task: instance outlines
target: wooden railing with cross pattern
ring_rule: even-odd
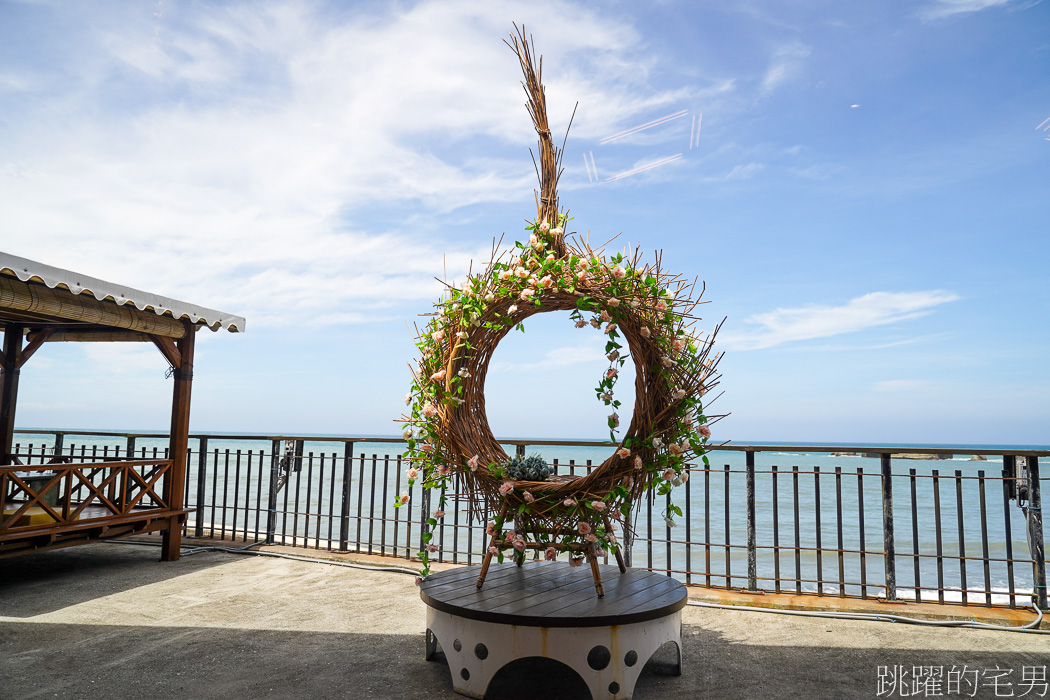
[[[38,533],[64,532],[84,528],[122,524],[142,519],[173,515],[165,490],[172,467],[172,460],[132,460],[76,464],[60,463],[26,466],[0,466],[0,542]]]

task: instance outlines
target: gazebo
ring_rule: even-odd
[[[81,544],[132,534],[161,531],[163,535],[162,561],[178,560],[182,525],[188,512],[184,507],[195,332],[202,327],[244,332],[244,318],[126,287],[0,252],[0,322],[3,326],[3,347],[0,356],[0,557]],[[155,345],[173,370],[174,381],[168,451],[165,459],[136,459],[132,453],[121,458],[76,463],[57,448],[48,464],[25,465],[12,451],[20,369],[44,343],[61,342],[149,342]]]

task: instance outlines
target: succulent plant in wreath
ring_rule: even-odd
[[[533,51],[520,31],[506,43],[519,55],[529,110],[539,137],[540,177],[536,219],[526,227],[530,237],[502,253],[496,252],[481,272],[469,275],[461,285],[450,285],[415,340],[420,353],[407,401],[403,432],[408,443],[409,485],[421,480],[424,489],[439,489],[438,507],[428,522],[432,531],[445,511],[447,493],[457,493],[468,502],[471,517],[487,522],[489,541],[477,586],[482,585],[492,557],[502,562],[508,552],[520,566],[530,550],[550,561],[566,554],[571,565],[590,564],[598,596],[604,595],[597,559],[611,552],[624,571],[620,538],[630,533],[633,510],[650,490],[663,497],[688,479],[690,463],[698,457],[706,467],[711,424],[719,417],[706,413],[706,398],[718,382],[718,356],[712,349],[718,326],[707,336],[697,331],[695,311],[704,291],[695,283],[663,269],[660,256],[645,263],[640,255],[608,254],[564,233],[570,220],[558,204],[557,187],[562,150],[554,147],[547,122],[544,90],[533,67]],[[486,415],[484,389],[489,362],[500,341],[534,314],[567,310],[576,327],[602,330],[609,364],[601,370],[595,389],[597,399],[610,409],[607,420],[612,454],[584,476],[559,475],[539,456],[508,456],[491,432]],[[622,369],[629,360],[635,368],[635,402],[630,423],[621,433],[616,387]],[[427,531],[421,556],[424,578],[429,572],[429,558],[438,548]],[[670,527],[683,511],[668,498],[664,518]],[[395,505],[408,503],[407,491]]]

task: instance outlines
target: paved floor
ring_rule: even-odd
[[[456,698],[446,664],[423,661],[424,609],[411,576],[270,558],[207,552],[160,564],[156,548],[123,544],[99,544],[0,560],[0,695],[1,699],[56,698]],[[684,629],[685,675],[669,676],[670,649],[663,650],[650,662],[636,689],[636,698],[878,698],[878,667],[905,667],[910,698],[913,667],[941,669],[941,685],[930,684],[917,697],[994,697],[998,696],[1050,697],[1040,675],[1050,663],[1050,635],[923,627],[890,623],[792,617],[773,613],[686,608]],[[497,676],[490,698],[582,698],[573,677],[539,664]],[[881,697],[902,697],[899,687]]]

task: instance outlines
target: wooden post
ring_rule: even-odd
[[[11,456],[17,399],[17,393],[21,359],[23,335],[23,325],[15,323],[11,323],[4,326],[3,355],[0,364],[0,465],[12,464]]]
[[[178,341],[178,350],[181,357],[181,363],[173,372],[174,381],[169,450],[169,457],[172,461],[171,472],[165,482],[164,496],[171,510],[181,510],[183,506],[184,492],[186,480],[191,391],[193,372],[195,326],[185,319],[186,334]],[[172,516],[163,535],[162,561],[176,561],[180,555],[182,516]]]

